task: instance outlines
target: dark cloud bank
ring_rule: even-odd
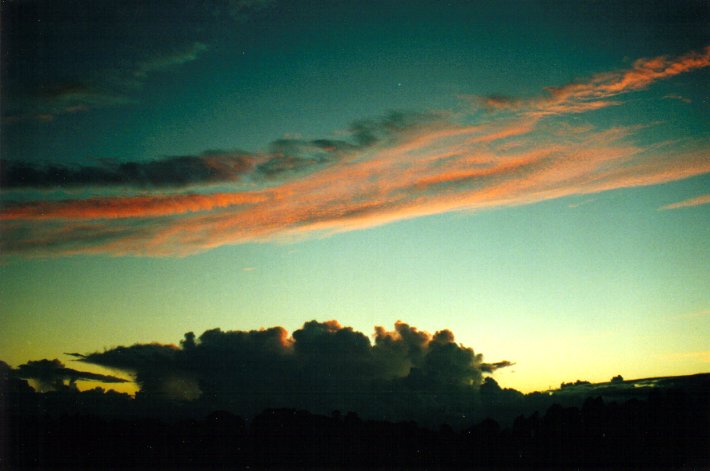
[[[213,409],[222,409],[248,416],[267,408],[284,407],[303,409],[319,413],[329,413],[334,410],[355,411],[365,416],[395,420],[414,419],[427,422],[434,416],[458,421],[480,408],[479,390],[484,380],[483,375],[512,364],[510,362],[484,363],[481,355],[456,342],[451,331],[443,330],[431,335],[399,321],[392,332],[377,326],[373,342],[364,334],[334,322],[310,321],[290,335],[281,327],[248,332],[209,330],[198,337],[188,332],[178,346],[158,344],[137,344],[84,355],[72,354],[81,361],[120,370],[134,375],[143,399],[162,402],[187,402]]]
[[[59,359],[51,360],[45,359],[37,361],[30,361],[20,366],[16,371],[16,376],[23,379],[35,380],[37,387],[40,391],[48,391],[76,387],[76,381],[82,380],[87,381],[96,381],[104,383],[126,383],[128,380],[108,375],[104,375],[82,371],[66,367]]]
[[[120,162],[105,160],[95,165],[87,165],[39,164],[22,161],[0,160],[0,188],[9,189],[35,188],[40,189],[122,186],[140,188],[176,188],[199,184],[203,185],[236,181],[253,166],[254,158],[246,154],[236,153],[207,153],[197,156],[178,156],[142,162]]]
[[[346,139],[311,139],[284,138],[272,141],[265,152],[210,150],[197,155],[170,156],[144,161],[121,161],[114,159],[99,159],[95,162],[71,165],[60,163],[43,163],[26,160],[0,158],[0,187],[5,190],[90,188],[95,189],[118,187],[144,189],[164,189],[232,183],[245,178],[260,182],[299,176],[337,162],[354,153],[363,151],[378,144],[391,143],[422,126],[434,124],[442,118],[435,113],[391,112],[381,118],[356,121],[349,128]]]
[[[84,469],[129,468],[196,469],[259,467],[328,467],[406,469],[415,467],[464,469],[577,468],[671,468],[704,469],[710,462],[707,444],[710,437],[710,374],[629,381],[617,376],[609,383],[593,385],[585,381],[563,384],[558,392],[524,394],[503,388],[483,374],[511,364],[507,362],[486,363],[471,349],[456,343],[448,329],[431,335],[399,322],[391,332],[377,327],[373,343],[364,335],[334,322],[311,321],[290,336],[280,327],[250,332],[209,330],[198,337],[188,332],[179,345],[139,344],[88,354],[68,353],[84,362],[103,365],[133,374],[142,389],[135,398],[99,388],[81,392],[74,387],[75,381],[121,382],[121,378],[84,372],[47,360],[29,362],[15,369],[0,361],[0,468],[63,468]],[[33,391],[24,379],[39,383],[42,394]]]

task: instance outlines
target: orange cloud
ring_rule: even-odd
[[[267,193],[258,194],[248,193],[215,193],[210,195],[198,194],[159,196],[119,197],[109,197],[91,198],[79,200],[64,200],[49,202],[32,202],[2,210],[0,214],[0,220],[93,219],[145,218],[177,215],[186,213],[208,211],[231,206],[251,204],[262,201],[268,197]]]
[[[98,198],[34,204],[4,210],[1,217],[8,223],[3,232],[24,233],[24,239],[4,248],[12,252],[47,251],[65,253],[100,253],[154,255],[184,255],[227,244],[306,235],[316,232],[333,233],[366,228],[399,220],[446,212],[526,204],[572,195],[587,194],[619,188],[657,184],[710,172],[710,164],[703,151],[672,154],[652,154],[628,142],[635,129],[575,129],[566,134],[559,132],[551,139],[533,133],[514,135],[518,145],[500,150],[496,145],[510,137],[499,128],[489,132],[499,134],[501,139],[481,140],[478,128],[467,132],[420,134],[410,138],[425,143],[421,146],[386,146],[368,151],[368,156],[326,168],[302,178],[253,192],[125,198]],[[520,129],[521,122],[510,121],[509,129]],[[55,222],[42,227],[41,221]]]
[[[566,196],[591,194],[615,189],[653,185],[710,173],[707,144],[656,143],[641,146],[634,137],[644,127],[634,126],[599,129],[587,124],[551,126],[544,121],[545,113],[608,106],[610,96],[645,87],[655,81],[708,65],[708,49],[701,53],[691,53],[672,60],[664,57],[637,61],[629,71],[598,74],[587,82],[551,89],[548,96],[518,113],[486,123],[474,125],[455,122],[453,115],[421,122],[361,147],[338,141],[348,151],[328,163],[296,178],[269,181],[268,186],[253,185],[249,191],[226,193],[105,197],[20,204],[0,210],[3,254],[50,254],[95,253],[172,256],[185,255],[224,245],[363,229],[395,221],[453,211],[467,211],[528,204]],[[685,202],[668,206],[679,207],[692,204]]]
[[[578,113],[620,104],[621,103],[608,99],[621,94],[646,88],[656,81],[667,79],[688,72],[710,66],[710,45],[699,52],[694,51],[675,58],[664,56],[637,60],[630,69],[619,71],[596,74],[587,80],[556,87],[547,87],[547,96],[528,100],[504,97],[487,97],[480,100],[487,109],[498,110],[527,110],[533,116],[542,116],[556,114]]]

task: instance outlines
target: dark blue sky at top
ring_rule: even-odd
[[[630,60],[659,53],[676,54],[702,47],[708,9],[706,2],[500,2],[230,2],[217,0],[197,2],[58,2],[32,1],[6,2],[3,13],[3,128],[2,151],[4,158],[51,162],[79,162],[88,158],[149,159],[172,154],[198,153],[210,149],[261,149],[271,141],[289,133],[321,137],[348,126],[353,121],[380,115],[392,109],[419,110],[462,107],[459,95],[536,95],[546,86],[566,83],[596,71],[617,68]],[[87,111],[62,114],[49,123],[27,118],[7,125],[9,117],[43,113],[50,96],[72,87],[89,87],[109,97]],[[133,77],[137,66],[188,50],[198,44],[206,48],[193,60]]]

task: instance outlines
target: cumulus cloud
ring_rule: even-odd
[[[118,377],[76,370],[71,368],[67,368],[62,362],[57,359],[52,360],[44,359],[36,361],[30,361],[20,366],[11,372],[16,376],[23,379],[34,380],[41,391],[58,390],[68,387],[74,387],[76,382],[81,380],[88,381],[96,381],[104,383],[124,383],[129,381]]]
[[[619,100],[624,92],[646,89],[655,82],[708,66],[708,50],[674,58],[662,57],[638,60],[627,70],[600,74],[574,84],[548,88],[545,96],[531,101],[498,99],[489,106],[507,106],[509,111],[486,121],[480,116],[451,113],[393,113],[381,118],[357,122],[334,138],[275,140],[265,152],[235,154],[220,153],[147,162],[53,170],[29,166],[15,174],[27,174],[24,181],[46,182],[47,187],[59,182],[59,174],[79,186],[88,172],[100,188],[86,187],[86,197],[6,203],[0,211],[1,253],[36,256],[96,253],[169,256],[190,254],[227,244],[329,234],[367,228],[399,220],[453,211],[468,211],[528,204],[569,196],[587,195],[616,189],[662,184],[710,172],[707,142],[690,140],[667,142],[638,137],[649,127],[661,124],[602,127],[586,124],[572,125],[558,122],[565,113],[578,113],[607,106],[610,99]],[[134,196],[106,196],[101,189],[123,181],[150,191]],[[238,181],[241,186],[216,193],[209,185]],[[190,194],[164,194],[167,188],[179,189],[181,185],[190,185]],[[16,193],[22,190],[21,183],[16,183]]]
[[[252,414],[268,407],[296,407],[318,412],[329,412],[336,409],[357,411],[366,415],[391,418],[411,418],[415,415],[429,416],[433,413],[466,414],[476,406],[476,393],[485,373],[510,365],[508,361],[488,364],[470,348],[457,343],[449,330],[443,330],[431,335],[399,321],[391,332],[381,327],[376,328],[373,342],[364,334],[334,321],[322,322],[310,321],[290,335],[281,327],[250,331],[208,330],[198,337],[191,333],[186,334],[180,345],[140,344],[77,356],[82,361],[132,373],[140,387],[142,397],[155,400],[188,400],[205,403],[212,408],[224,408],[243,414]]]

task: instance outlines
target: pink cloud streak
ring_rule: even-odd
[[[707,195],[703,195],[678,202],[666,205],[659,209],[666,210],[682,208],[693,207],[710,204],[710,194],[705,194]]]
[[[1,209],[4,253],[52,255],[82,253],[129,254],[163,256],[186,255],[225,245],[358,230],[400,220],[454,211],[469,211],[527,204],[574,195],[591,194],[610,190],[659,184],[710,173],[707,144],[683,149],[671,145],[641,146],[633,140],[640,126],[599,129],[590,125],[549,127],[541,124],[549,113],[576,113],[610,105],[609,98],[624,92],[644,88],[659,80],[710,65],[707,48],[701,53],[690,53],[676,59],[660,58],[639,60],[627,71],[595,75],[587,82],[548,89],[549,95],[507,118],[477,125],[461,124],[445,119],[408,129],[378,143],[352,151],[336,162],[296,178],[246,192],[108,197],[27,203]],[[690,205],[680,202],[665,208]]]
[[[676,58],[663,56],[635,61],[630,69],[597,74],[585,81],[572,83],[556,87],[548,87],[546,96],[529,100],[515,99],[504,97],[489,97],[480,99],[484,106],[490,109],[509,110],[527,110],[532,116],[543,116],[557,114],[579,113],[621,104],[620,102],[608,99],[624,93],[645,89],[656,81],[667,79],[685,73],[710,66],[710,45],[699,52],[693,51]]]
[[[196,212],[208,211],[231,206],[245,205],[260,202],[269,196],[265,193],[260,194],[246,193],[215,193],[207,195],[196,194],[161,196],[113,197],[100,197],[77,200],[63,200],[51,202],[34,202],[5,209],[0,212],[0,220],[28,220],[71,219],[75,220],[88,219],[106,219],[145,218],[177,215]]]

